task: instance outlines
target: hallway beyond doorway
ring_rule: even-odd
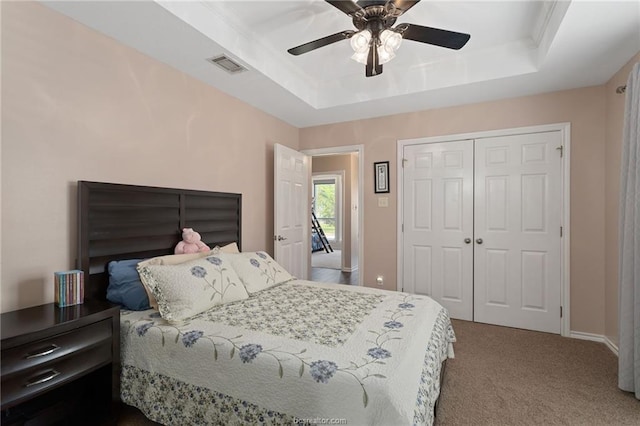
[[[342,270],[342,260],[341,262],[342,250],[335,250],[332,252],[328,253],[323,250],[312,253],[311,260],[311,266],[314,268],[324,268]]]
[[[317,282],[332,283],[352,285],[358,285],[359,275],[357,270],[352,272],[345,272],[335,269],[312,267],[311,270],[311,280]]]

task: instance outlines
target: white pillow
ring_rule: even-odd
[[[213,250],[218,249],[220,253],[240,253],[238,246],[236,242],[234,242],[221,247],[217,245]]]
[[[174,265],[184,263],[196,259],[208,256],[211,254],[219,253],[215,249],[209,252],[203,252],[183,254],[166,255],[152,258],[142,261],[138,264],[138,268],[151,265]],[[144,279],[141,279],[144,288],[147,294],[151,308],[158,310],[158,304],[149,286],[146,284]]]
[[[220,304],[246,299],[248,295],[240,279],[234,270],[229,260],[217,254],[212,255],[176,265],[138,265],[138,271],[142,281],[148,285],[158,302],[158,309],[162,317],[171,323],[178,323]]]
[[[234,255],[226,255],[231,257],[232,266],[242,281],[248,293],[252,294],[291,280],[296,279],[266,253],[261,252],[246,252]]]
[[[207,252],[203,252],[183,254],[179,254],[167,255],[150,258],[140,262],[139,265],[143,266],[156,265],[174,265],[184,263],[196,259],[209,256],[218,252],[214,249]]]

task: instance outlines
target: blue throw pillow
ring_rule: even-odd
[[[112,302],[122,305],[127,309],[136,311],[150,309],[150,306],[147,294],[140,279],[136,266],[142,259],[129,259],[131,260],[113,261],[108,264],[109,283],[107,290],[107,299]]]

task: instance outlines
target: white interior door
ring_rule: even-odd
[[[474,312],[475,321],[555,333],[560,333],[561,267],[561,208],[562,204],[561,153],[556,148],[563,144],[560,132],[538,133],[478,139],[475,146],[475,159]]]
[[[406,292],[428,295],[448,309],[451,317],[466,320],[473,319],[473,205],[473,140],[453,142],[431,143],[404,147],[403,189],[403,285]]]
[[[274,259],[294,276],[300,279],[308,279],[308,265],[310,249],[310,237],[309,233],[310,221],[310,209],[308,192],[310,185],[310,166],[309,157],[297,151],[279,144],[274,145],[274,169]]]

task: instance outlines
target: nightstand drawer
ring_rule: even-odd
[[[31,398],[36,395],[111,362],[112,356],[111,340],[107,340],[100,344],[86,350],[74,352],[71,356],[57,359],[45,364],[39,364],[27,370],[23,370],[9,378],[2,380],[2,403],[3,409],[18,403],[25,397]]]
[[[1,425],[90,424],[102,424],[116,415],[117,403],[120,393],[120,347],[119,308],[107,302],[88,299],[83,304],[60,308],[52,303],[2,313],[0,322],[2,338],[0,360],[1,382],[1,402],[0,421]]]
[[[75,352],[80,351],[103,342],[111,343],[112,334],[111,320],[104,320],[69,332],[52,336],[48,338],[22,345],[2,352],[1,359],[1,372],[3,383],[10,375],[42,365],[64,357]]]

